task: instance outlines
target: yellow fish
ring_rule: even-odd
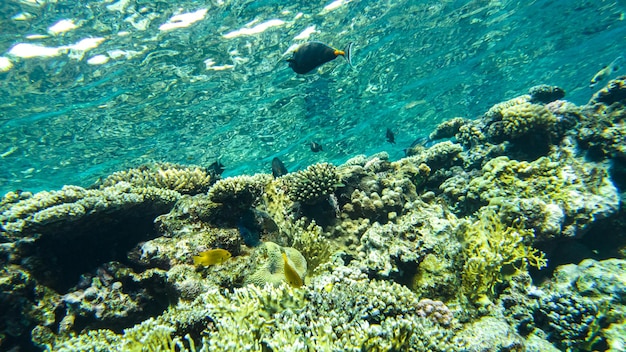
[[[285,253],[281,253],[284,261],[284,270],[285,276],[287,283],[293,287],[297,288],[302,286],[303,282],[300,276],[292,266],[288,263],[288,259]]]
[[[203,266],[208,266],[216,264],[220,264],[232,256],[230,252],[224,249],[218,249],[213,249],[202,252],[197,256],[193,256],[194,265],[198,266],[202,265]]]
[[[615,60],[596,73],[590,82],[590,88],[594,88],[600,81],[602,81],[610,76],[611,74],[619,69],[618,65],[622,58],[621,56],[618,56]]]

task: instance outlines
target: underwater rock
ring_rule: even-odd
[[[570,350],[576,348],[586,350],[593,342],[600,324],[597,321],[598,308],[591,300],[572,293],[565,292],[563,293],[553,293],[545,296],[540,300],[539,308],[535,313],[535,322],[539,328],[546,332],[548,336],[548,340],[554,343],[561,348]]]
[[[621,310],[626,313],[626,300],[626,261],[622,259],[610,259],[599,261],[591,259],[585,259],[577,265],[571,264],[559,266],[554,273],[554,281],[551,285],[557,290],[563,292],[571,291],[592,299],[600,306],[606,305],[608,301],[615,308],[616,312]],[[616,305],[623,306],[620,310]]]
[[[565,90],[557,86],[552,86],[543,84],[529,88],[530,101],[534,103],[540,103],[547,104],[554,101],[561,99],[565,96]]]
[[[626,98],[626,76],[621,76],[609,81],[605,87],[594,94],[590,100],[588,105],[594,105],[599,104],[609,106],[615,103],[620,102],[625,106]]]
[[[511,214],[516,214],[520,219],[525,220],[523,205],[528,203],[520,203],[521,199],[537,199],[534,203],[537,208],[533,212],[548,210],[548,204],[555,204],[562,210],[554,209],[545,214],[543,220],[535,220],[533,225],[537,232],[537,240],[540,241],[555,237],[570,237],[581,236],[594,221],[605,218],[615,213],[619,207],[619,196],[617,190],[611,181],[604,166],[583,161],[577,158],[568,157],[566,161],[553,159],[557,155],[540,158],[531,162],[512,160],[504,156],[490,160],[483,166],[481,175],[473,178],[467,183],[457,183],[455,188],[448,180],[444,189],[451,199],[456,199],[467,204],[463,208],[471,208],[480,204],[502,205]],[[558,227],[562,228],[560,232],[553,233]],[[562,220],[560,226],[554,222]],[[561,210],[565,216],[560,216]]]
[[[165,277],[165,272],[157,269],[148,270],[138,274],[118,263],[110,263],[97,269],[96,274],[91,277],[85,276],[81,279],[86,283],[78,289],[71,291],[63,296],[61,301],[65,310],[64,322],[72,321],[63,325],[63,330],[59,333],[79,332],[85,329],[89,330],[106,327],[115,331],[120,331],[154,315],[158,315],[166,308]]]
[[[455,275],[453,273],[455,269],[451,264],[459,254],[460,246],[453,244],[449,237],[454,234],[454,229],[457,225],[453,216],[444,219],[442,207],[435,204],[427,204],[420,201],[406,203],[406,209],[411,209],[406,214],[385,225],[375,223],[370,226],[361,237],[359,243],[355,250],[355,259],[350,263],[370,276],[385,279],[391,279],[397,282],[409,285],[416,291],[431,298],[448,299],[455,294],[447,289],[459,285],[453,283]],[[436,262],[437,266],[431,266],[431,262]]]
[[[464,342],[464,351],[478,352],[485,351],[485,346],[489,346],[489,350],[500,351],[525,351],[524,339],[520,336],[507,324],[505,320],[494,317],[487,316],[479,319],[467,325],[462,331],[457,334],[456,339]]]

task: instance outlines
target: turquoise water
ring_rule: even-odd
[[[340,163],[357,154],[371,154],[385,150],[396,160],[414,139],[426,136],[440,122],[456,116],[475,118],[495,103],[525,93],[529,87],[542,83],[561,86],[568,92],[567,99],[583,105],[592,94],[588,81],[598,70],[624,52],[626,1],[617,1],[267,1],[185,1],[169,2],[127,1],[4,1],[0,5],[0,194],[16,189],[35,191],[59,188],[67,183],[86,186],[115,171],[157,161],[207,166],[219,158],[226,167],[225,176],[270,171],[271,158],[280,157],[291,172],[321,161]],[[314,39],[339,48],[354,41],[353,70],[340,58],[307,75],[296,75],[285,63],[290,46]],[[395,132],[396,145],[390,145],[384,137],[387,127]],[[307,145],[313,140],[323,145],[324,151],[314,154]]]

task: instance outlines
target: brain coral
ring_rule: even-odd
[[[260,286],[264,286],[267,282],[276,285],[285,282],[285,267],[282,255],[283,251],[286,254],[289,264],[296,271],[300,278],[304,280],[307,270],[307,264],[306,260],[298,250],[290,247],[282,247],[277,244],[268,241],[257,247],[255,252],[254,257],[251,261],[256,264],[256,271],[247,277],[245,282],[249,284],[254,284]]]

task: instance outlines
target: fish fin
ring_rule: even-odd
[[[348,63],[350,67],[354,67],[351,60],[352,56],[352,51],[354,44],[354,42],[350,42],[345,46],[344,51],[344,57]]]

